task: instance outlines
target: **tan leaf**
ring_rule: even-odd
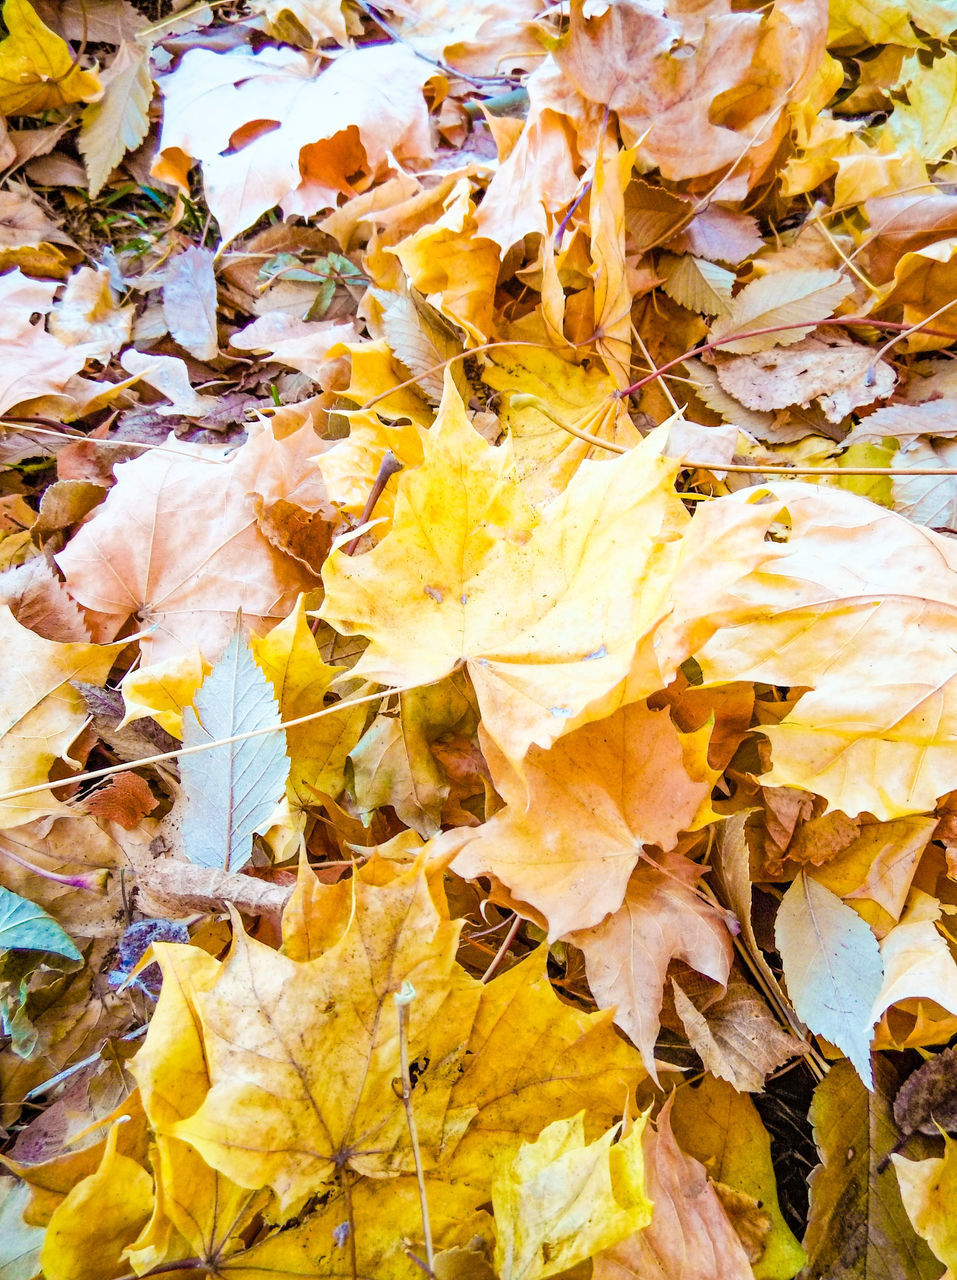
[[[283,618],[292,608],[300,591],[315,582],[301,564],[275,550],[259,529],[252,490],[264,497],[300,494],[305,506],[322,500],[308,459],[321,444],[308,426],[279,442],[267,428],[226,458],[218,447],[184,445],[172,439],[165,447],[117,467],[118,481],[92,519],[78,531],[58,560],[72,595],[84,606],[121,621],[133,613],[156,630],[142,639],[143,660],[152,664],[188,652],[195,643],[210,657],[216,656],[233,632],[237,608],[243,611],[244,620],[259,632]]]
[[[858,407],[886,397],[893,391],[896,376],[892,367],[884,361],[875,362],[873,350],[847,339],[829,335],[823,338],[812,337],[780,350],[770,350],[734,358],[719,355],[714,365],[722,387],[750,410],[768,411],[794,404],[808,406],[813,400],[819,403],[828,421],[838,423]]]
[[[453,865],[457,873],[469,879],[489,875],[507,887],[514,898],[531,906],[547,920],[551,939],[578,929],[606,928],[599,922],[622,906],[630,875],[647,847],[674,848],[681,830],[692,828],[710,812],[709,798],[714,775],[707,765],[708,726],[694,734],[680,734],[665,711],[652,712],[639,702],[563,736],[547,751],[533,745],[518,771],[514,771],[493,744],[482,738],[495,786],[507,805],[481,827],[450,832],[438,838],[437,847],[462,849]],[[680,899],[687,883],[686,864],[680,857],[674,886]],[[596,953],[575,934],[571,939],[593,958]],[[604,991],[599,1001],[607,1008],[613,1002]],[[634,891],[631,900],[635,912],[642,908]]]
[[[680,1149],[671,1128],[672,1095],[660,1110],[654,1127],[647,1125],[641,1140],[645,1159],[647,1193],[654,1206],[650,1225],[594,1258],[592,1280],[753,1280],[749,1259],[701,1163]]]
[[[224,243],[230,241],[278,203],[287,212],[309,216],[335,205],[338,192],[352,190],[350,183],[360,172],[375,178],[396,159],[425,159],[433,154],[422,87],[436,70],[399,43],[372,44],[343,54],[322,71],[312,59],[294,49],[267,47],[256,53],[220,54],[204,48],[189,50],[177,68],[159,81],[166,105],[155,174],[186,189],[188,170],[193,161],[201,162],[208,205],[218,222]]]
[[[622,906],[595,927],[569,934],[567,938],[584,952],[589,985],[600,1008],[616,1008],[615,1021],[639,1049],[649,1073],[655,1076],[654,1051],[667,970],[671,960],[679,958],[723,987],[729,977],[732,954],[731,938],[723,915],[694,892],[702,869],[679,854],[665,854],[652,863],[639,865],[631,877]]]
[[[120,45],[112,61],[102,74],[103,98],[84,109],[78,144],[86,164],[90,197],[95,198],[105,185],[110,174],[127,152],[137,148],[146,135],[149,125],[148,111],[153,92],[153,85],[148,47],[125,39]]]
[[[742,355],[765,351],[777,346],[790,346],[804,339],[811,331],[817,321],[828,318],[838,304],[852,292],[852,285],[835,271],[815,270],[775,271],[750,283],[736,296],[725,314],[713,328],[711,338],[719,343],[719,350]],[[731,335],[772,328],[774,332],[732,339]]]
[[[747,982],[732,974],[725,994],[703,1008],[698,1008],[676,978],[672,979],[676,1010],[692,1046],[699,1055],[706,1070],[729,1082],[740,1092],[762,1092],[767,1076],[796,1054],[806,1052],[805,1042],[782,1030],[769,1011],[766,1003]]]
[[[217,331],[217,291],[212,252],[195,246],[191,246],[171,259],[166,266],[163,287],[163,312],[170,334],[179,345],[199,360],[208,361],[215,358],[219,349]]]

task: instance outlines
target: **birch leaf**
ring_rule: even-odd
[[[663,290],[683,307],[702,314],[716,316],[726,314],[732,307],[732,287],[735,281],[735,273],[707,260],[687,254],[662,254],[658,266],[659,273],[664,276]]]
[[[878,944],[868,925],[833,893],[802,873],[785,894],[776,920],[775,939],[783,961],[788,990],[798,1014],[816,1034],[826,1037],[846,1053],[869,1089],[873,1081],[869,1053],[873,1021],[871,1010],[881,988],[883,969]]]
[[[818,322],[831,316],[836,306],[852,292],[852,286],[835,271],[817,270],[777,271],[751,282],[736,296],[727,312],[712,330],[711,339],[719,342],[719,349],[737,354],[749,354],[795,343],[806,337]],[[746,331],[767,329],[778,326],[805,322],[806,326],[727,341],[720,340]]]
[[[252,834],[264,831],[286,785],[289,769],[282,732],[211,746],[208,751],[184,756],[181,763],[183,785],[187,799],[184,833],[185,849],[189,860],[200,865],[234,871],[243,867],[250,857]],[[272,690],[237,630],[225,653],[198,691],[193,708],[186,708],[183,719],[184,747],[200,745],[271,726],[279,730],[280,718]]]
[[[113,169],[119,164],[125,154],[139,146],[149,128],[148,109],[153,93],[148,49],[134,42],[125,41],[120,46],[113,61],[102,77],[104,92],[101,100],[84,108],[79,139],[79,147],[86,164],[91,200],[100,193]]]

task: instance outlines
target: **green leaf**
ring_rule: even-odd
[[[5,888],[0,886],[0,950],[21,950],[42,951],[64,956],[73,961],[82,961],[82,955],[68,935],[53,918],[34,903]]]

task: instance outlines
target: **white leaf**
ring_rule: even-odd
[[[166,269],[163,291],[163,312],[170,334],[179,345],[199,360],[207,361],[215,358],[218,353],[217,318],[217,291],[211,251],[192,246],[170,260]]]
[[[818,322],[831,316],[836,306],[852,292],[852,285],[835,271],[821,270],[775,272],[751,282],[735,297],[727,313],[712,327],[711,340],[719,342],[719,349],[737,354],[750,354],[796,343],[808,335]],[[799,324],[803,326],[721,342],[722,337],[789,324]]]
[[[95,198],[125,154],[139,146],[149,129],[148,110],[153,93],[148,49],[135,43],[125,42],[120,46],[112,63],[102,75],[104,93],[102,98],[84,109],[79,139],[79,147],[86,163],[90,198]]]
[[[870,1041],[873,1024],[872,1009],[882,985],[883,967],[877,940],[868,925],[836,895],[802,873],[784,895],[775,925],[775,940],[783,962],[788,992],[797,1013],[811,1030],[831,1041],[847,1055],[867,1087],[871,1089]]]
[[[183,830],[186,855],[191,862],[232,872],[241,869],[250,858],[252,834],[265,830],[285,788],[289,766],[279,712],[271,687],[237,630],[226,651],[198,691],[193,707],[185,708],[183,719],[183,746],[195,746],[274,726],[277,732],[211,747],[205,751],[181,757],[181,773],[187,804]]]

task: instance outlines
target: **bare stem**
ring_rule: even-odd
[[[398,1017],[401,1082],[401,1098],[405,1110],[419,1190],[420,1207],[428,1273],[432,1277],[434,1273],[434,1254],[425,1182],[411,1095],[412,1089],[408,1053],[408,1030],[409,1008],[416,995],[415,990],[410,982],[406,981],[394,996]]]

